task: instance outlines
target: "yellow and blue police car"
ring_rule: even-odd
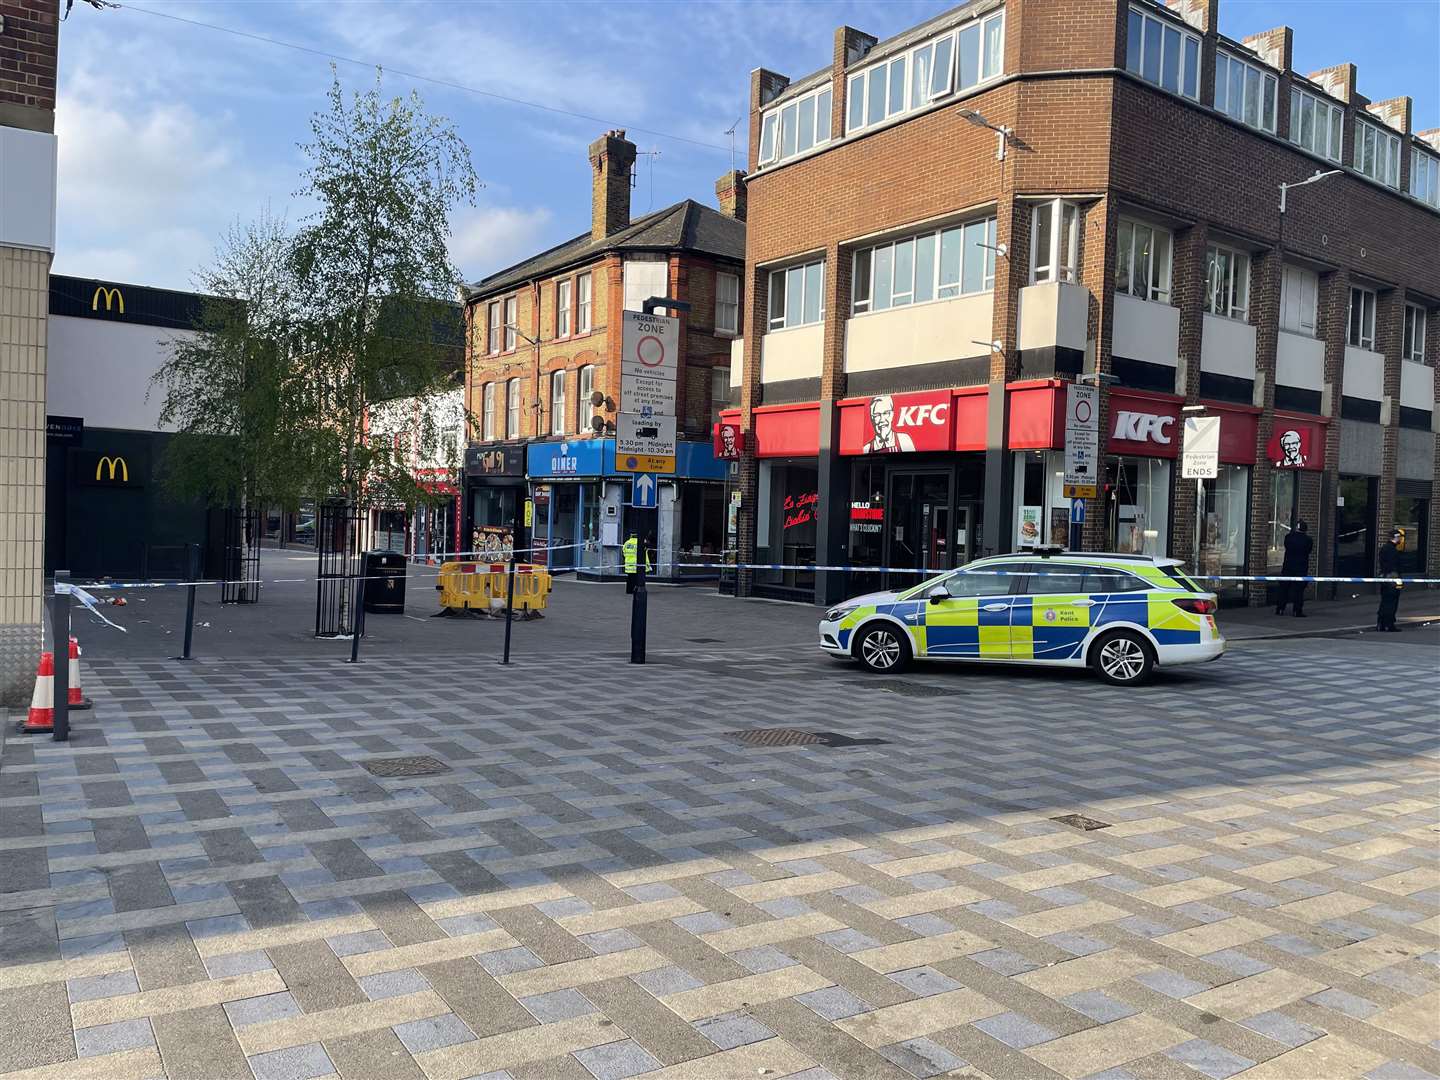
[[[982,559],[904,590],[867,594],[829,608],[819,626],[820,648],[833,656],[853,658],[873,672],[896,673],[913,658],[1091,667],[1102,680],[1119,686],[1144,683],[1155,667],[1201,663],[1220,658],[1226,645],[1215,619],[1216,599],[1184,574],[1180,560],[1140,555],[1071,553],[1042,550]]]

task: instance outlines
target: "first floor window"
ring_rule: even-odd
[[[1250,259],[1247,254],[1222,246],[1210,245],[1207,250],[1206,310],[1212,314],[1244,321],[1248,315]]]
[[[556,283],[556,322],[555,333],[558,338],[568,337],[570,333],[571,315],[571,282],[567,280]]]
[[[1198,81],[1200,50],[1200,40],[1171,22],[1132,7],[1128,12],[1126,62],[1126,69],[1143,79],[1164,89],[1194,99],[1198,98]]]
[[[487,351],[492,354],[498,354],[501,350],[502,334],[501,303],[497,301],[487,304]]]
[[[517,331],[516,327],[517,313],[517,300],[514,296],[504,300],[504,331],[505,351],[514,351],[517,346]]]
[[[1216,58],[1215,108],[1234,119],[1250,126],[1273,133],[1275,129],[1275,100],[1278,83],[1275,75],[1220,50]]]
[[[566,433],[565,407],[565,380],[566,374],[564,370],[559,370],[552,373],[551,378],[550,400],[551,416],[551,434],[557,435]]]
[[[1440,159],[1417,148],[1413,151],[1410,190],[1415,197],[1433,206],[1440,207]]]
[[[824,264],[822,260],[771,272],[769,282],[769,328],[773,330],[817,323],[823,319],[823,292]]]
[[[1318,275],[1312,271],[1299,267],[1286,265],[1282,276],[1281,329],[1297,333],[1315,336],[1318,289]]]
[[[521,435],[520,426],[520,408],[521,386],[519,378],[511,378],[506,384],[506,437],[512,439],[517,438]]]
[[[585,365],[578,370],[577,417],[576,431],[583,434],[590,429],[590,421],[592,413],[591,399],[594,389],[594,377],[595,369],[593,365]]]
[[[1077,281],[1078,237],[1079,209],[1072,203],[1057,200],[1035,206],[1032,217],[1032,282],[1058,281]]]
[[[828,141],[830,137],[832,92],[828,83],[823,88],[786,103],[763,117],[759,163],[763,165],[805,152],[814,146]]]
[[[856,251],[852,279],[852,311],[857,314],[986,291],[994,286],[994,262],[995,218],[987,218]]]
[[[1406,359],[1423,363],[1425,359],[1425,341],[1427,314],[1425,309],[1413,304],[1407,304],[1405,308],[1402,356]]]
[[[575,322],[576,326],[576,333],[585,333],[590,331],[592,327],[591,311],[592,307],[592,277],[589,272],[578,276],[576,285],[577,297]]]
[[[1357,121],[1355,136],[1354,167],[1362,173],[1386,185],[1399,188],[1399,170],[1400,140],[1397,136],[1365,121]]]
[[[1121,218],[1118,228],[1116,264],[1116,290],[1141,299],[1168,303],[1170,299],[1171,237],[1168,231],[1134,220]]]
[[[495,439],[495,429],[496,383],[485,383],[482,394],[482,438],[487,441]]]
[[[1350,294],[1349,320],[1347,341],[1350,346],[1367,350],[1374,350],[1375,340],[1376,293],[1368,289],[1353,287]]]
[[[716,272],[716,301],[715,328],[718,333],[734,334],[738,333],[739,321],[739,279],[737,275]]]
[[[1292,87],[1290,102],[1290,140],[1305,149],[1336,162],[1341,161],[1342,145],[1343,110],[1340,106]]]

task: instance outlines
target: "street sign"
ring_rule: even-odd
[[[1065,423],[1065,453],[1063,484],[1070,497],[1095,497],[1099,466],[1099,400],[1097,387],[1071,383],[1067,387]],[[1084,489],[1084,495],[1073,494],[1072,489]]]
[[[1076,525],[1083,524],[1085,520],[1085,503],[1083,498],[1073,498],[1070,513],[1070,520],[1071,524]]]
[[[1064,498],[1077,499],[1092,499],[1097,497],[1098,487],[1094,484],[1084,484],[1078,485],[1064,484],[1062,493]]]
[[[1183,479],[1200,479],[1215,478],[1218,474],[1219,441],[1221,418],[1209,416],[1186,416],[1185,420],[1184,439],[1182,446],[1181,475]]]
[[[680,321],[674,317],[625,311],[622,324],[621,401],[616,423],[615,464],[617,471],[644,472],[673,472],[675,467],[676,445],[676,382]]]
[[[653,508],[657,506],[657,494],[658,486],[653,474],[641,472],[634,475],[632,479],[632,491],[631,506],[637,508]]]

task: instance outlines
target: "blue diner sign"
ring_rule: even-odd
[[[618,476],[614,467],[615,439],[574,439],[531,442],[527,448],[527,476],[532,479],[556,479],[572,477]],[[725,476],[726,462],[715,459],[711,441],[682,441],[677,444],[677,467],[674,473],[660,474],[666,477],[721,480]]]

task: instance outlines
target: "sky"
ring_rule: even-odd
[[[731,126],[736,167],[746,165],[749,72],[761,66],[798,78],[829,64],[833,29],[846,23],[883,39],[956,5],[935,0],[702,0],[640,3],[482,2],[407,0],[208,0],[124,0],[123,7],[98,11],[79,1],[61,29],[57,132],[60,140],[56,272],[186,290],[228,226],[268,211],[297,223],[308,211],[295,197],[311,113],[324,107],[333,61],[344,86],[365,87],[382,66],[387,94],[419,90],[429,111],[449,118],[469,147],[484,189],[451,216],[453,260],[470,282],[588,230],[590,173],[585,149],[604,129],[625,127],[641,151],[631,206],[634,217],[688,197],[714,206],[714,181],[732,165]],[[1440,127],[1440,0],[1221,0],[1221,32],[1237,38],[1285,23],[1295,29],[1295,67],[1306,72],[1349,60],[1359,67],[1359,91],[1374,100],[1409,93],[1415,100],[1415,129]],[[240,34],[279,39],[313,51],[290,49]],[[545,109],[516,104],[487,94],[533,102]]]

